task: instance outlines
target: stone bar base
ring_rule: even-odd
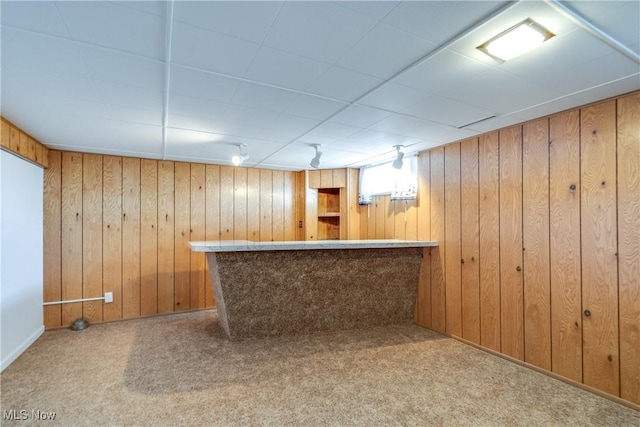
[[[353,329],[410,322],[413,320],[423,249],[419,247],[402,248],[225,252],[208,252],[207,256],[220,322],[230,340],[246,338]]]

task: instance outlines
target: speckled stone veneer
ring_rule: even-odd
[[[380,249],[359,249],[238,252],[207,252],[220,323],[231,340],[243,338],[353,329],[410,322],[413,318],[423,248],[384,248]]]

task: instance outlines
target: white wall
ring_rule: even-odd
[[[6,368],[44,332],[42,302],[43,304],[43,169],[2,150],[0,154],[1,185],[0,202],[1,241],[0,258],[0,371]]]

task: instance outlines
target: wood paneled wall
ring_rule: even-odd
[[[1,127],[0,144],[2,148],[15,154],[27,160],[48,168],[48,153],[49,149],[45,146],[2,117],[0,120]]]
[[[204,254],[191,252],[187,245],[188,240],[221,239],[277,240],[296,240],[295,205],[296,184],[294,172],[254,169],[54,151],[49,154],[49,167],[45,172],[44,199],[44,302],[104,296],[104,292],[113,292],[114,302],[108,305],[98,301],[44,307],[46,328],[70,325],[77,317],[85,317],[90,323],[210,307],[214,302]]]
[[[420,153],[418,204],[409,205],[405,215],[405,202],[389,202],[389,197],[378,197],[370,207],[360,207],[361,238],[428,238],[440,242],[423,269],[418,296],[417,321],[424,326],[453,335],[636,404],[640,404],[640,93],[634,93]]]

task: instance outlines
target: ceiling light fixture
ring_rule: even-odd
[[[313,144],[312,146],[314,147],[315,151],[315,155],[312,159],[310,163],[310,166],[316,169],[319,167],[320,161],[320,157],[322,156],[322,152],[318,151],[318,148],[322,146],[319,144]]]
[[[236,144],[240,153],[232,156],[231,160],[233,164],[233,165],[238,166],[242,165],[249,157],[249,155],[245,153],[243,149],[248,145],[245,144]]]
[[[503,62],[507,61],[530,51],[540,46],[547,40],[555,35],[528,17],[527,19],[519,23],[494,37],[476,48],[490,56]]]
[[[403,162],[404,152],[400,151],[400,148],[402,148],[402,145],[393,145],[396,150],[396,157],[392,163],[392,167],[396,169],[401,169],[403,165]]]

